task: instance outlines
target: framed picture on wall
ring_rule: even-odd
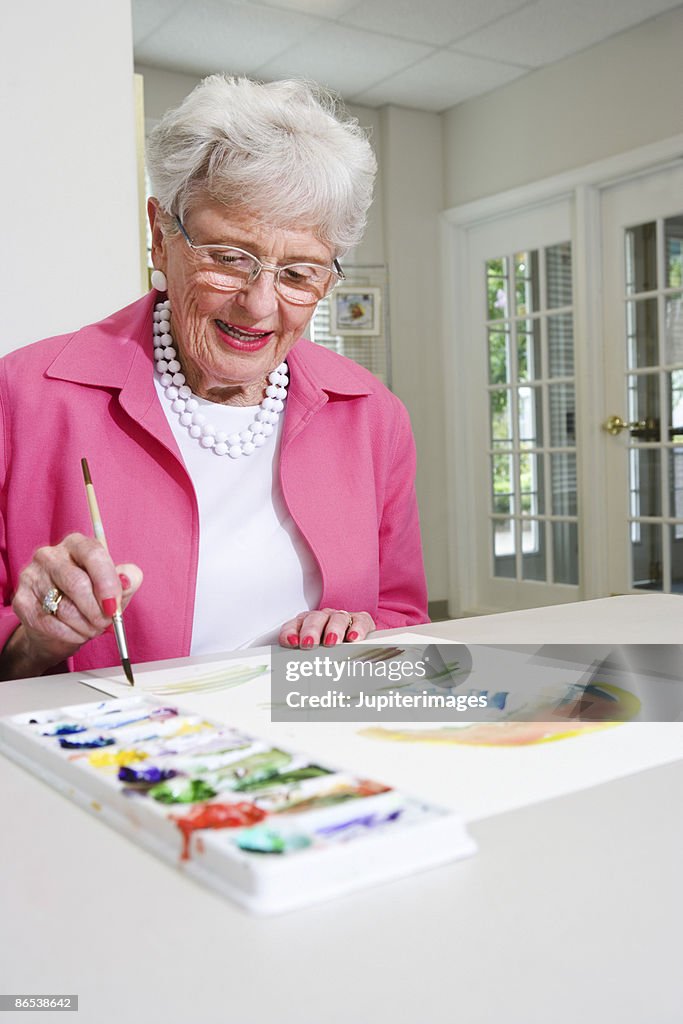
[[[377,287],[369,287],[346,285],[335,288],[331,295],[331,324],[331,333],[343,335],[379,335],[381,331],[381,289]]]

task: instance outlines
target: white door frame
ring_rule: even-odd
[[[442,289],[442,341],[445,372],[449,574],[449,614],[456,617],[468,613],[484,613],[495,609],[476,607],[474,547],[470,539],[481,525],[482,511],[474,506],[468,487],[459,485],[472,479],[472,447],[467,414],[469,392],[467,373],[458,372],[468,365],[468,306],[465,290],[468,273],[468,231],[484,222],[564,198],[573,200],[573,243],[576,291],[575,302],[575,340],[577,423],[581,425],[580,455],[578,460],[580,561],[580,596],[583,600],[608,594],[607,548],[601,541],[607,528],[605,512],[605,439],[600,430],[604,409],[604,366],[602,337],[600,189],[671,164],[683,163],[683,133],[670,138],[530,184],[446,210],[441,216]],[[586,443],[585,437],[595,438],[595,444]]]

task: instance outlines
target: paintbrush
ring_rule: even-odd
[[[96,497],[88,465],[87,459],[83,458],[81,462],[90,514],[95,538],[100,542],[107,552],[109,551]],[[130,660],[128,654],[127,644],[120,602],[118,602],[116,611],[113,615],[113,627],[117,645],[123,669],[127,679],[131,685],[135,686]]]

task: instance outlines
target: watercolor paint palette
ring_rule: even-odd
[[[4,753],[122,833],[201,882],[251,910],[263,913],[285,911],[475,853],[475,846],[457,814],[386,786],[250,735],[237,729],[142,695],[16,715],[0,720],[0,748]]]

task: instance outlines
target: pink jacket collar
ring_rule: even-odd
[[[83,328],[74,334],[45,372],[48,377],[88,385],[121,390],[120,401],[125,411],[176,453],[176,447],[153,386],[153,358],[149,332],[153,308],[160,294],[153,290],[114,316]],[[342,397],[362,397],[371,393],[363,373],[350,362],[334,363],[334,371],[318,346],[301,338],[287,356],[293,370],[283,434],[283,445],[291,440],[316,412],[334,395]]]

